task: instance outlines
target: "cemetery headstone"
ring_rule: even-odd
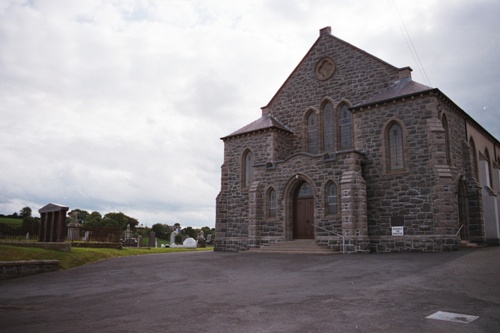
[[[149,234],[149,239],[148,246],[151,247],[155,247],[156,243],[155,240],[156,238],[154,230],[153,232],[152,230]]]

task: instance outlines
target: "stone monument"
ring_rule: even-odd
[[[65,238],[66,230],[66,217],[69,207],[51,203],[50,203],[39,210],[41,220],[39,232],[39,242],[64,242]]]
[[[179,234],[181,230],[180,225],[179,223],[175,223],[174,226],[173,230],[170,237],[170,246],[171,248],[173,244],[175,247],[175,236]]]
[[[79,240],[80,240],[80,229],[81,227],[77,217],[78,216],[78,212],[74,211],[69,214],[70,218],[71,216],[71,221],[67,226],[67,231],[68,229],[67,236],[68,240],[72,241]]]

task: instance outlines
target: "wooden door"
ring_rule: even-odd
[[[314,239],[314,198],[297,198],[295,202],[294,217],[294,239]]]

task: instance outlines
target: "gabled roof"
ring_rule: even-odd
[[[419,93],[425,92],[433,90],[433,88],[414,81],[408,77],[407,78],[403,78],[396,81],[390,86],[385,90],[371,97],[359,104],[353,107],[355,108],[362,107],[391,100],[413,95]]]
[[[51,203],[50,203],[45,206],[39,209],[39,213],[43,213],[61,211],[66,211],[70,208],[69,207],[57,204]]]
[[[500,144],[499,141],[466,112],[457,105],[447,96],[437,88],[433,88],[414,81],[407,77],[396,81],[395,83],[382,92],[371,97],[361,103],[349,108],[353,110],[364,108],[376,104],[380,104],[421,94],[435,94],[445,100],[462,114],[466,118],[469,123],[475,127],[496,144]]]
[[[262,117],[251,123],[232,133],[220,139],[224,140],[233,137],[241,135],[268,129],[277,129],[289,133],[293,133],[290,129],[275,118],[271,115],[263,115]]]
[[[333,42],[335,42],[359,53],[369,57],[380,63],[397,70],[398,68],[375,56],[345,41],[331,34],[331,28],[332,27],[328,26],[320,29],[320,34],[315,42],[304,56],[281,86],[268,103],[267,105],[262,107],[262,109],[269,107],[278,96],[285,88],[292,77],[299,69],[317,46],[321,39],[328,39]]]

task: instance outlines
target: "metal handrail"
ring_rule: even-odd
[[[315,227],[322,230],[332,234],[338,236],[342,238],[342,242],[343,252],[341,253],[345,254],[345,238],[344,236],[340,234],[326,229],[318,226],[314,224],[311,224]]]
[[[458,236],[461,230],[464,226],[464,224],[462,224],[456,233],[456,236]]]

